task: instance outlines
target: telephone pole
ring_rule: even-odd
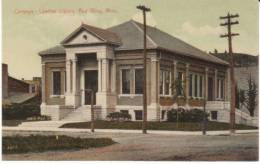
[[[232,37],[235,36],[240,35],[237,33],[232,33],[231,30],[231,26],[234,25],[239,24],[239,22],[237,21],[232,21],[233,18],[237,18],[240,16],[237,14],[233,15],[229,13],[228,12],[227,16],[220,17],[221,20],[226,20],[226,22],[225,23],[221,23],[220,26],[227,26],[227,34],[222,35],[219,37],[223,38],[227,37],[228,39],[229,53],[229,57],[231,68],[230,67],[231,81],[231,100],[230,107],[231,105],[230,114],[230,132],[231,134],[235,133],[235,96],[235,88],[236,82],[235,84],[234,69],[234,63],[232,47]]]
[[[147,126],[146,128],[147,120],[147,95],[146,88],[147,90],[146,83],[146,60],[147,56],[146,47],[146,12],[150,12],[151,10],[152,9],[145,7],[144,5],[140,5],[136,7],[143,12],[143,29],[144,33],[143,40],[144,47],[143,54],[143,85],[143,119],[142,130],[143,134],[146,134],[147,132]]]

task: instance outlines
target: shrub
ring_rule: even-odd
[[[110,121],[130,121],[131,119],[131,115],[127,113],[117,112],[112,112],[114,113],[110,113],[107,115],[107,119]]]
[[[40,116],[40,107],[39,105],[23,104],[12,104],[11,106],[5,107],[2,110],[2,116],[4,120],[24,119],[28,118],[26,117]]]
[[[178,109],[173,109],[167,112],[167,121],[172,122],[177,122],[177,118],[179,122],[199,122],[203,121],[204,113],[203,111],[198,109],[186,110],[180,108]],[[206,118],[210,115],[206,113]]]
[[[47,120],[51,120],[51,117],[50,116],[42,115],[40,116],[34,116],[26,118],[26,120],[31,121],[40,121]]]
[[[7,136],[3,137],[2,142],[2,150],[3,154],[17,153],[36,152],[41,152],[49,150],[63,150],[78,149],[96,147],[101,147],[110,145],[116,143],[110,138],[75,138],[62,135],[60,136],[48,136],[32,135],[30,136]]]

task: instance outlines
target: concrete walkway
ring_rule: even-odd
[[[17,126],[19,127],[2,127],[2,130],[5,131],[26,131],[33,132],[31,131],[40,132],[76,132],[80,133],[84,132],[91,133],[90,129],[81,129],[69,128],[65,128],[45,127],[21,127]],[[152,134],[171,135],[202,135],[202,132],[200,131],[174,131],[156,130],[148,130],[147,133]],[[141,133],[143,132],[140,130],[132,130],[112,129],[95,129],[95,132],[108,133],[132,133],[136,134]],[[207,135],[227,135],[231,133],[227,130],[222,130],[224,131],[207,131]],[[254,130],[236,130],[236,134],[237,134],[258,133],[258,129]]]

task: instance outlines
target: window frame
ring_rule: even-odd
[[[120,94],[123,95],[131,95],[131,68],[129,67],[123,67],[121,68],[120,69]],[[123,70],[129,70],[130,79],[129,82],[129,93],[123,93]]]
[[[162,69],[161,67],[160,71],[159,82],[159,93],[160,97],[171,97],[172,95],[171,87],[172,79],[172,74],[171,69]],[[169,81],[168,94],[166,94],[166,86],[165,88],[166,82],[166,72],[170,73],[169,74]],[[162,77],[162,94],[161,91],[161,75]]]
[[[192,84],[189,84],[189,96],[191,98],[202,99],[203,97],[203,92],[205,88],[203,88],[204,80],[205,77],[202,74],[198,73],[190,73],[189,80],[189,82],[192,82]],[[192,76],[192,81],[190,77],[190,76]],[[191,89],[190,87],[191,85],[192,87]],[[193,96],[190,96],[191,95]]]
[[[62,95],[62,87],[61,82],[62,78],[61,73],[63,71],[59,70],[52,70],[51,73],[52,74],[51,77],[52,77],[51,80],[51,93],[50,97],[60,97],[65,95]],[[60,94],[54,94],[54,74],[55,72],[59,72],[60,74]]]
[[[136,75],[135,77],[136,73],[136,70],[139,69],[143,71],[143,67],[137,67],[137,66],[133,68],[133,80],[134,78],[133,83],[133,91],[134,93],[132,94],[136,95],[140,95],[140,96],[144,94],[142,93],[136,93]],[[142,92],[143,90],[143,79],[142,81]],[[131,89],[131,86],[130,87]]]

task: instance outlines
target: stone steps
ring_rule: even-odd
[[[33,121],[29,122],[24,122],[17,127],[26,128],[37,128],[35,127],[42,128],[57,128],[63,125],[64,124],[69,123],[69,121]]]
[[[91,112],[90,108],[86,107],[81,107],[77,109],[70,113],[64,118],[63,117],[62,121],[87,121],[91,120]]]

